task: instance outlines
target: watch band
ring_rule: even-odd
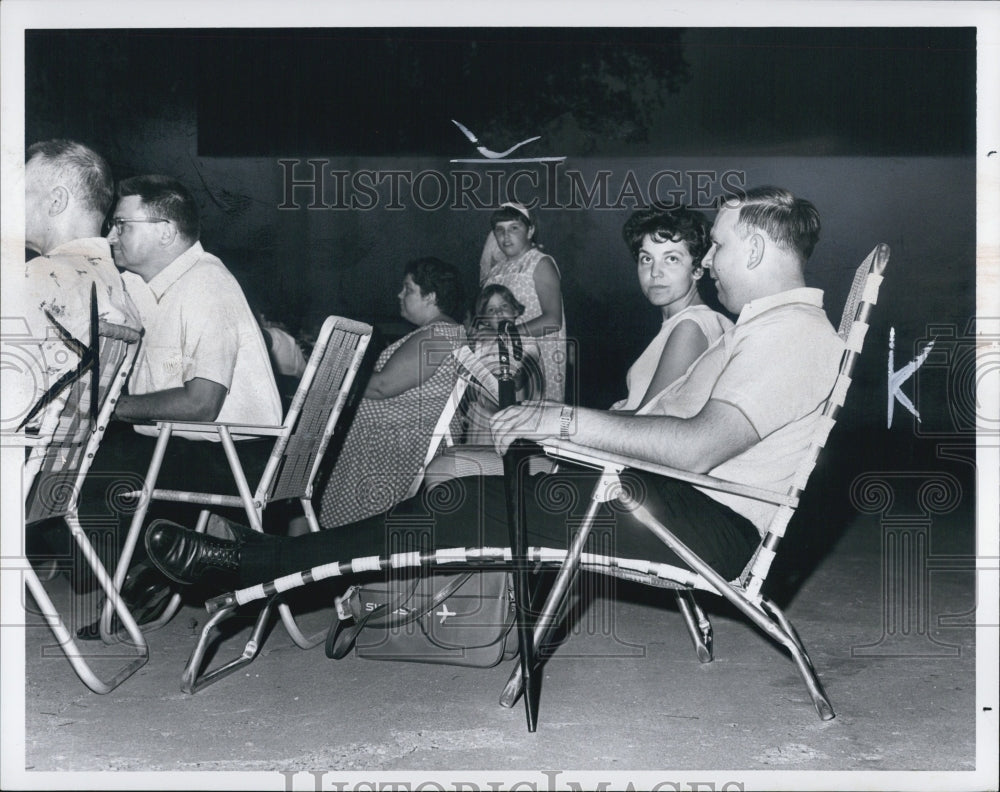
[[[559,436],[561,440],[570,440],[570,430],[574,415],[574,407],[565,404],[561,409],[560,415]]]

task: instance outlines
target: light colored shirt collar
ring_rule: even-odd
[[[165,292],[195,265],[204,253],[200,240],[196,242],[176,258],[165,268],[158,273],[146,284],[157,300],[161,299]]]
[[[743,324],[769,310],[791,304],[802,303],[819,308],[823,308],[823,291],[819,289],[810,287],[799,287],[753,300],[743,307],[736,324]]]
[[[96,257],[111,258],[111,250],[106,237],[89,237],[70,240],[57,246],[45,254],[45,256],[66,256],[81,255],[87,257]]]

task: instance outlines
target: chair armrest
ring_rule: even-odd
[[[779,505],[795,507],[798,500],[790,495],[725,480],[715,477],[674,468],[646,460],[616,454],[580,445],[572,442],[552,439],[540,443],[546,454],[552,457],[596,468],[616,467],[620,470],[624,468],[635,469],[687,482],[702,487]]]
[[[156,421],[156,427],[160,429],[167,424],[171,424],[173,432],[182,431],[190,433],[211,434],[218,434],[219,427],[226,427],[232,436],[278,436],[286,429],[282,426],[239,424],[223,422],[190,422],[168,421]]]
[[[0,445],[5,446],[30,448],[43,447],[52,443],[53,439],[52,435],[27,436],[22,432],[0,433]]]

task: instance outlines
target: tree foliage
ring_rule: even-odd
[[[368,155],[454,155],[470,145],[450,120],[465,123],[488,148],[503,149],[530,136],[543,135],[546,150],[568,140],[580,154],[598,142],[643,141],[665,98],[689,79],[680,29],[636,28],[311,28],[297,29],[31,31],[26,52],[26,90],[30,133],[83,121],[97,139],[113,139],[152,118],[197,117],[199,153],[235,156],[323,154]]]
[[[607,140],[646,141],[652,122],[668,94],[673,93],[689,78],[689,67],[683,56],[682,31],[673,29],[561,29],[519,28],[469,32],[465,38],[429,43],[400,37],[387,37],[383,43],[389,61],[400,65],[400,77],[409,91],[426,103],[428,91],[442,91],[444,96],[430,99],[430,106],[445,104],[492,148],[500,148],[536,133],[549,139],[572,130],[585,136]]]

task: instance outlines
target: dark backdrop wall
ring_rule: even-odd
[[[90,143],[107,155],[118,178],[148,171],[176,175],[193,189],[203,211],[203,244],[224,259],[266,313],[303,328],[330,312],[372,321],[398,332],[396,297],[403,263],[416,256],[435,255],[463,266],[472,291],[491,206],[498,196],[538,202],[540,237],[561,268],[569,333],[577,344],[576,395],[582,405],[604,406],[622,395],[624,371],[658,326],[657,314],[644,304],[619,228],[636,205],[652,199],[710,204],[728,187],[778,184],[814,201],[821,213],[825,231],[806,275],[827,292],[827,312],[837,321],[854,268],[878,242],[889,242],[894,254],[845,423],[865,439],[868,452],[888,461],[912,459],[914,450],[970,429],[968,401],[973,371],[955,363],[968,354],[975,306],[975,165],[965,145],[901,147],[904,155],[893,155],[882,128],[876,156],[826,139],[816,155],[803,155],[814,144],[789,145],[784,156],[760,142],[760,120],[750,126],[747,149],[741,153],[739,122],[726,145],[682,143],[660,122],[647,143],[603,151],[574,146],[572,134],[535,143],[530,156],[566,156],[560,164],[453,163],[479,156],[446,117],[421,119],[440,131],[434,156],[343,156],[336,145],[267,156],[204,156],[199,149],[199,86],[214,76],[198,73],[200,61],[184,47],[211,46],[213,32],[202,32],[200,42],[122,30],[129,46],[107,49],[101,35],[29,34],[27,50],[26,141],[67,136]],[[895,327],[897,370],[935,336],[938,351],[905,387],[922,415],[920,424],[897,403],[893,428],[886,429],[888,328]],[[721,81],[718,48],[706,47],[704,31],[697,42],[714,68],[696,72],[703,92],[706,73]],[[231,117],[233,129],[260,122],[260,118]],[[324,173],[322,188],[293,186]],[[844,107],[844,112],[866,115],[869,109]],[[519,170],[515,194],[505,193]],[[344,105],[346,117],[359,111]],[[685,87],[685,102],[696,101]]]

